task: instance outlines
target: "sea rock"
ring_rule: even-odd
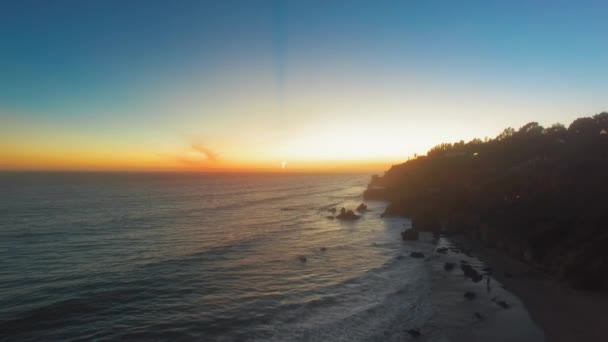
[[[322,252],[324,252],[328,249],[325,247],[321,247],[320,250]]]
[[[410,252],[410,257],[415,258],[423,258],[425,257],[423,253],[421,252],[412,252],[411,254]]]
[[[455,264],[450,262],[446,262],[444,265],[444,270],[449,272],[453,270],[455,266]]]
[[[484,318],[483,317],[479,312],[475,312],[474,315],[476,318],[480,320]]]
[[[326,216],[327,219],[333,219],[331,220],[335,219],[335,217],[330,215]]]
[[[356,211],[361,212],[361,213],[367,211],[368,208],[366,204],[365,203],[361,203],[356,209]]]
[[[335,208],[331,208],[327,210],[330,211],[328,212],[334,213],[338,210]]]
[[[464,297],[469,300],[474,300],[476,298],[476,294],[475,293],[470,291],[466,291],[464,294]]]
[[[298,256],[299,261],[301,261],[303,263],[307,262],[307,257],[302,255],[300,256]]]
[[[355,214],[352,210],[348,210],[346,211],[343,207],[340,212],[341,213],[336,216],[337,219],[346,220],[356,220],[360,218],[360,216]]]
[[[436,251],[437,253],[446,254],[447,254],[448,250],[448,248],[446,247],[440,247],[442,248],[437,248]]]
[[[419,235],[418,231],[411,229],[401,232],[401,236],[404,241],[412,241],[417,240],[419,239]]]

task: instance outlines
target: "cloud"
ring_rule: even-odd
[[[193,150],[205,156],[206,159],[211,162],[215,162],[219,160],[219,156],[217,153],[206,147],[198,144],[192,144],[191,146]]]

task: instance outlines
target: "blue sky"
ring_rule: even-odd
[[[144,154],[146,149],[168,155],[195,143],[210,146],[228,159],[339,159],[339,155],[355,160],[371,159],[371,150],[360,156],[349,151],[357,134],[382,131],[377,148],[384,144],[400,147],[377,155],[386,160],[421,151],[439,142],[495,134],[506,126],[520,126],[533,119],[544,124],[569,121],[607,109],[608,49],[607,3],[579,1],[198,1],[60,1],[3,1],[0,5],[0,114],[11,133],[4,145],[23,150],[58,139],[63,129],[80,132],[72,140],[94,145],[96,153],[110,154],[122,145]],[[344,135],[322,131],[330,125],[352,133]],[[326,145],[335,146],[347,141],[326,154],[316,151]],[[61,142],[57,142],[55,151],[61,151]]]

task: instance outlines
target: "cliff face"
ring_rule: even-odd
[[[394,166],[381,177],[374,177],[364,196],[368,198],[380,198],[390,200],[384,215],[408,216],[413,219],[415,229],[424,230],[462,232],[569,281],[575,285],[586,288],[608,289],[608,252],[603,251],[608,244],[608,134],[608,112],[589,118],[577,119],[567,128],[557,125],[545,129],[535,123],[527,124],[517,131],[508,129],[492,140],[440,145],[434,148],[425,156]]]

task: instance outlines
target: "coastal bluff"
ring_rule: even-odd
[[[530,265],[536,269],[556,276],[576,288],[592,290],[608,290],[608,168],[608,111],[593,116],[576,119],[567,127],[558,123],[546,128],[533,121],[517,129],[507,128],[495,138],[477,139],[468,142],[444,143],[429,150],[426,156],[419,156],[392,167],[382,176],[373,176],[364,194],[364,199],[380,199],[390,201],[383,216],[403,216],[412,218],[414,230],[450,233],[463,233],[491,248],[495,248]]]

